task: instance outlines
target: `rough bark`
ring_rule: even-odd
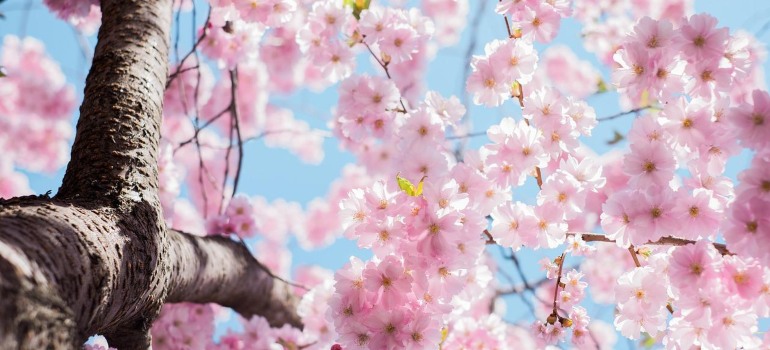
[[[102,23],[92,66],[87,79],[84,100],[69,164],[61,187],[56,197],[23,197],[0,201],[0,349],[44,349],[77,348],[92,334],[104,334],[112,346],[122,349],[146,349],[150,347],[149,329],[164,302],[215,302],[234,308],[246,317],[256,314],[264,316],[274,325],[291,324],[300,326],[289,287],[276,279],[240,244],[223,237],[197,237],[166,229],[158,197],[157,158],[164,87],[166,83],[168,42],[172,0],[102,0]]]
[[[178,264],[172,269],[176,272],[172,277],[171,288],[167,302],[212,302],[232,308],[246,318],[256,315],[272,315],[268,320],[272,326],[280,326],[287,323],[299,326],[300,321],[294,311],[296,307],[289,285],[274,278],[267,268],[257,261],[243,244],[222,236],[198,237],[169,229],[169,239],[171,243],[171,254],[176,255],[172,260]],[[264,296],[259,300],[255,300],[254,295]]]

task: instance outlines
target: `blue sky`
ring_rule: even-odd
[[[284,150],[268,148],[257,142],[247,144],[241,187],[244,193],[263,196],[270,200],[279,198],[305,203],[314,198],[324,196],[330,183],[339,176],[343,166],[354,160],[352,155],[339,151],[335,139],[326,139],[324,146],[326,156],[323,162],[317,166],[304,164]],[[49,54],[60,63],[68,81],[74,85],[78,96],[82,98],[83,84],[89,66],[74,30],[67,24],[51,15],[39,0],[10,0],[0,5],[0,12],[5,13],[6,19],[0,21],[0,34],[29,35],[43,41]],[[706,12],[718,17],[721,26],[758,33],[770,19],[770,2],[760,0],[708,1],[696,1],[696,12]],[[427,87],[447,95],[460,95],[463,91],[462,71],[467,48],[472,39],[470,33],[466,32],[457,46],[440,50],[435,61],[429,65],[427,73]],[[272,102],[295,109],[295,116],[307,121],[314,127],[324,129],[331,110],[337,99],[333,88],[321,94],[305,91],[275,98]],[[295,266],[302,264],[317,264],[332,269],[341,267],[351,254],[369,255],[357,250],[351,242],[342,241],[328,248],[307,253],[292,243]],[[491,0],[482,18],[475,38],[478,44],[473,52],[482,54],[484,43],[496,38],[506,38],[503,20],[494,14]],[[519,116],[518,107],[511,102],[498,109],[468,108],[477,132],[498,121],[502,116]],[[554,42],[569,46],[582,59],[588,60],[599,66],[597,60],[583,49],[580,37],[580,27],[574,20],[564,20],[559,35]],[[606,143],[614,129],[625,131],[630,127],[631,118],[623,118],[601,124],[594,132],[595,138],[584,141],[601,154],[609,149]],[[29,174],[33,190],[40,194],[50,190],[56,192],[63,174],[62,169],[52,174]],[[619,111],[616,96],[610,92],[586,100],[596,109],[597,116],[610,115]],[[536,264],[537,258],[544,255],[552,257],[557,255],[557,251],[521,252],[521,259],[528,262],[525,272],[530,280],[538,280],[542,275]],[[181,53],[190,47],[189,33],[191,26],[190,13],[181,17],[182,39],[180,46]],[[749,163],[749,154],[745,153],[730,162],[728,175],[734,176]],[[517,299],[511,299],[507,318],[514,320],[528,313]],[[518,200],[531,201],[536,187],[530,182],[525,189],[514,191]],[[359,59],[360,66],[373,74],[381,74],[378,67],[371,67],[369,59],[362,55]],[[474,16],[482,0],[471,0],[470,16]],[[485,136],[471,140],[470,147],[477,147],[485,143]],[[770,30],[765,30],[759,40],[766,44],[770,37]],[[205,10],[198,10],[197,23],[205,21]],[[89,50],[93,50],[95,36],[85,39]],[[612,312],[603,312],[605,320],[611,320]],[[604,79],[609,80],[608,70],[603,69]],[[770,70],[770,65],[764,64],[765,70]],[[618,147],[626,147],[623,142]],[[77,116],[75,111],[73,125]]]

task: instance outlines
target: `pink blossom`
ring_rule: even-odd
[[[364,191],[360,189],[355,189],[350,192],[349,198],[340,203],[340,215],[343,221],[342,226],[345,231],[345,235],[350,238],[357,234],[357,231],[361,225],[365,224],[370,212],[364,201]]]
[[[375,313],[363,321],[373,333],[369,342],[370,348],[389,350],[399,349],[404,347],[406,339],[411,335],[406,333],[406,322],[408,321],[404,312],[400,310],[392,310],[386,311],[382,310]]]
[[[665,326],[665,307],[668,297],[665,284],[661,282],[658,276],[651,267],[634,268],[634,270],[621,276],[616,287],[616,298],[619,304],[619,312],[615,319],[615,325],[623,335],[632,339],[637,339],[642,331],[652,334],[662,331]]]
[[[417,54],[418,44],[418,34],[412,27],[404,25],[389,29],[384,32],[385,33],[380,40],[379,45],[382,56],[389,57],[389,61],[395,64],[403,62],[411,59],[413,54]]]
[[[733,256],[725,256],[724,263],[722,272],[726,281],[726,286],[730,292],[737,292],[742,298],[752,300],[758,296],[761,290],[763,283],[763,270],[756,260],[749,258],[743,259]]]
[[[741,180],[735,193],[739,196],[747,194],[761,198],[765,201],[770,201],[770,172],[767,170],[770,169],[770,153],[762,153],[754,156],[750,167],[739,174],[737,179]],[[743,196],[743,198],[747,198],[747,196]]]
[[[538,205],[548,202],[554,204],[558,211],[562,213],[566,219],[571,219],[583,212],[585,197],[585,192],[580,183],[571,175],[563,171],[558,171],[547,178],[541,190],[538,194]]]
[[[682,222],[679,221],[674,208],[677,198],[675,193],[668,186],[660,189],[654,190],[649,189],[645,192],[641,192],[642,195],[637,197],[634,205],[638,206],[640,211],[633,220],[633,225],[637,234],[631,237],[631,243],[637,245],[643,244],[648,241],[654,241],[673,232],[678,232],[681,226]]]
[[[552,45],[543,54],[542,61],[542,65],[549,80],[565,94],[577,98],[584,98],[596,92],[601,78],[600,72],[587,61],[578,59],[574,52],[566,46],[560,45]]]
[[[575,234],[573,235],[568,235],[566,245],[567,246],[566,251],[567,252],[574,256],[584,256],[592,254],[596,251],[596,248],[592,246],[587,244],[582,238],[582,234]]]
[[[376,298],[377,302],[381,302],[384,307],[389,308],[400,304],[402,300],[411,290],[411,276],[407,274],[401,262],[393,256],[388,256],[376,266],[370,263],[363,271],[364,285],[366,289],[376,294]]]
[[[537,65],[537,53],[534,49],[531,42],[523,40],[513,40],[501,41],[497,40],[489,43],[485,49],[485,51],[489,57],[490,65],[499,70],[506,83],[511,84],[515,81],[524,84],[530,81]]]
[[[615,53],[613,57],[620,67],[613,71],[613,81],[618,87],[619,91],[625,92],[633,98],[637,98],[643,91],[652,87],[654,83],[653,78],[654,74],[653,67],[647,48],[638,43],[630,42],[625,45]]]
[[[516,202],[512,204],[505,204],[492,211],[492,227],[489,232],[495,239],[498,244],[518,250],[523,245],[534,247],[538,245],[538,240],[535,234],[538,222],[537,221],[532,208],[520,202]]]
[[[743,104],[731,110],[727,117],[729,121],[737,131],[743,145],[756,150],[766,148],[770,139],[770,107],[770,95],[767,91],[754,90],[752,94],[753,100],[753,104]]]
[[[736,199],[730,209],[727,221],[723,222],[724,227],[723,232],[728,249],[732,252],[746,256],[754,257],[764,262],[770,261],[770,255],[767,248],[770,244],[770,233],[767,232],[770,228],[770,217],[764,214],[770,212],[770,202],[748,194],[744,194]]]
[[[673,177],[676,165],[671,153],[670,148],[664,143],[656,142],[658,143],[632,143],[630,153],[625,156],[623,164],[624,171],[631,176],[630,180],[630,184],[639,188],[645,188],[649,186],[661,186],[665,187]]]
[[[670,280],[672,284],[686,292],[697,289],[701,281],[707,280],[715,277],[718,259],[718,253],[711,243],[706,240],[701,240],[694,244],[689,244],[675,249],[671,256],[671,260],[668,271]]]
[[[492,107],[501,105],[511,94],[511,88],[508,84],[506,77],[502,75],[502,72],[492,65],[488,59],[480,57],[474,57],[471,64],[473,71],[468,78],[466,85],[467,92],[473,95],[474,104]]]
[[[683,228],[678,235],[687,239],[710,238],[714,237],[719,226],[720,222],[723,218],[723,210],[719,201],[706,191],[698,190],[691,195],[685,194],[680,194],[674,209]]]
[[[604,204],[602,207],[601,222],[602,229],[606,232],[608,237],[614,240],[619,247],[627,247],[632,243],[632,238],[637,236],[638,225],[635,222],[641,214],[642,209],[634,204],[643,193],[636,191],[624,191],[613,193]]]
[[[549,42],[554,39],[559,30],[561,17],[554,9],[546,3],[541,3],[535,2],[526,7],[522,12],[520,21],[521,29],[525,38],[529,38],[545,43]]]
[[[553,248],[563,243],[566,238],[567,224],[564,222],[563,215],[558,208],[555,203],[546,202],[541,205],[538,205],[534,210],[535,217],[537,218],[537,235],[539,243],[539,247]]]
[[[716,28],[717,23],[717,19],[707,14],[697,14],[690,17],[688,21],[679,29],[681,34],[678,41],[681,46],[681,49],[691,63],[700,61],[717,59],[723,55],[728,36],[728,32],[727,28]]]

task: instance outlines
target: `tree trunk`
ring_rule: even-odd
[[[157,156],[164,89],[167,76],[167,59],[172,0],[102,0],[102,21],[92,67],[88,76],[75,140],[62,186],[54,198],[30,196],[0,201],[0,349],[78,348],[92,334],[104,334],[112,346],[122,349],[146,349],[150,347],[149,329],[165,301],[215,302],[232,307],[246,317],[256,314],[265,316],[272,325],[290,324],[301,326],[294,307],[295,301],[285,283],[275,279],[241,244],[223,237],[201,238],[166,229],[158,196]]]

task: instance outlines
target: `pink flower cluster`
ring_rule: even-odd
[[[194,349],[211,349],[213,346],[213,335],[214,331],[213,326],[215,319],[215,310],[216,306],[208,304],[195,304],[186,303],[182,304],[168,304],[164,306],[159,316],[153,324],[151,329],[153,349],[176,349],[179,344],[184,344],[187,348]]]
[[[21,39],[9,34],[4,39],[0,64],[8,75],[0,80],[0,91],[4,92],[0,105],[0,128],[4,131],[0,136],[0,148],[4,149],[3,159],[11,159],[19,166],[32,171],[53,171],[64,164],[67,159],[66,149],[67,143],[73,132],[70,122],[71,114],[75,106],[75,95],[73,87],[66,83],[64,75],[56,62],[46,55],[43,44],[34,38]],[[17,138],[13,135],[26,135],[22,138]]]
[[[52,172],[63,165],[68,158],[67,145],[73,134],[70,119],[75,106],[75,94],[72,86],[66,83],[64,75],[57,63],[48,56],[42,43],[33,38],[20,39],[12,35],[4,37],[0,64],[6,76],[0,79],[0,125],[0,149],[4,150],[0,163],[0,197],[10,197],[30,193],[25,176],[13,170],[16,166],[31,171],[38,171]]]
[[[392,78],[404,98],[411,100],[418,99],[423,90],[421,77],[427,67],[427,63],[431,53],[428,43],[435,30],[433,22],[422,14],[416,9],[405,10],[373,6],[362,12],[358,25],[358,32],[362,37],[362,41],[373,52],[374,58],[387,67],[392,73]]]
[[[324,198],[316,198],[308,203],[305,215],[304,230],[297,231],[296,236],[301,246],[308,250],[328,245],[332,243],[342,235],[340,211],[339,203],[346,198],[351,190],[364,187],[373,182],[371,178],[366,173],[366,169],[359,166],[349,165],[343,168],[341,177],[330,185],[328,192]]]
[[[732,108],[729,88],[732,80],[745,78],[744,72],[752,65],[738,58],[748,55],[748,42],[738,45],[729,44],[738,37],[730,37],[725,29],[716,29],[715,19],[707,15],[694,15],[676,31],[669,22],[642,18],[626,43],[616,56],[620,65],[615,75],[620,90],[633,100],[644,94],[646,100],[666,103],[659,113],[647,114],[636,120],[628,136],[630,151],[623,159],[623,170],[628,177],[629,187],[610,195],[603,207],[602,226],[606,233],[622,246],[637,245],[666,236],[675,236],[688,239],[715,238],[721,227],[728,242],[745,229],[747,221],[728,220],[727,214],[739,211],[749,197],[737,201],[730,180],[723,175],[728,158],[739,153],[736,137],[745,146],[759,150],[766,148],[763,133],[762,123],[754,123],[766,114],[767,92],[757,91],[753,93],[754,104],[745,103]],[[692,176],[682,186],[677,183],[675,173],[677,169],[687,169]],[[748,246],[759,247],[758,242],[750,240]],[[748,255],[764,259],[765,253]],[[689,96],[672,97],[685,91]],[[660,64],[662,59],[669,60],[670,64]]]
[[[574,16],[583,26],[582,36],[584,41],[584,45],[587,50],[596,54],[602,62],[609,65],[613,63],[613,55],[623,41],[626,35],[633,27],[637,19],[647,16],[659,20],[666,20],[677,23],[693,13],[694,5],[694,0],[660,0],[638,1],[615,1],[593,0],[575,1]]]
[[[237,64],[255,60],[258,52],[259,44],[265,30],[264,26],[258,23],[250,22],[240,19],[238,11],[232,5],[220,7],[212,5],[211,16],[208,25],[200,30],[200,36],[205,35],[200,44],[201,52],[210,58],[216,60],[221,68],[233,69]]]
[[[422,0],[422,12],[433,21],[435,28],[434,39],[442,46],[450,46],[456,44],[460,39],[462,32],[466,25],[466,19],[469,9],[469,0]]]
[[[355,19],[352,15],[351,7],[344,7],[342,2],[336,1],[318,1],[313,4],[312,10],[308,14],[306,22],[297,33],[297,42],[303,52],[307,53],[322,74],[329,83],[335,83],[346,78],[351,75],[355,67],[354,53],[352,47],[342,40],[341,36],[352,36],[351,28],[355,28]]]
[[[470,202],[469,194],[461,192],[459,184],[453,179],[437,177],[426,182],[424,196],[412,197],[401,191],[391,191],[385,182],[377,182],[372,188],[352,190],[348,199],[341,203],[343,222],[346,236],[357,240],[359,246],[373,249],[376,257],[367,263],[355,259],[335,275],[335,294],[331,302],[333,319],[343,347],[352,349],[365,348],[389,349],[404,348],[423,348],[438,345],[440,338],[440,330],[452,317],[452,312],[457,313],[478,298],[491,277],[486,266],[478,264],[485,244],[479,235],[485,225],[484,219],[473,209],[477,205]]]
[[[765,266],[770,266],[770,239],[770,223],[767,214],[770,209],[770,144],[767,139],[770,135],[770,130],[766,125],[770,118],[770,95],[765,91],[756,90],[753,94],[753,103],[741,105],[731,110],[728,116],[729,120],[735,128],[741,143],[756,152],[750,167],[739,174],[739,183],[736,189],[736,197],[730,208],[726,224],[723,228],[724,237],[729,249],[737,254],[756,258]]]
[[[237,318],[243,329],[239,333],[229,329],[215,344],[213,337],[215,324],[227,320],[224,308],[211,304],[185,304],[168,304],[164,306],[159,317],[155,322],[151,330],[152,338],[152,345],[154,349],[177,349],[181,347],[187,349],[228,350],[254,350],[294,348],[305,347],[312,344],[302,332],[287,325],[281,328],[272,328],[263,317],[255,316],[250,319]],[[321,347],[314,347],[311,349],[321,349]]]
[[[523,39],[502,41],[498,39],[489,43],[485,46],[485,56],[474,56],[471,65],[473,72],[468,78],[466,86],[467,91],[473,95],[474,103],[492,107],[500,105],[516,93],[514,83],[525,84],[531,80],[536,68],[538,56],[531,42]]]
[[[553,45],[546,49],[543,53],[542,59],[533,79],[538,85],[543,87],[552,85],[567,96],[571,96],[575,98],[582,99],[599,91],[600,84],[604,84],[601,74],[589,61],[579,59],[569,47],[561,45]]]
[[[522,37],[532,41],[537,41],[545,43],[549,42],[554,39],[558,33],[561,18],[570,16],[572,12],[570,0],[557,0],[549,1],[527,0],[504,0],[499,2],[496,8],[496,12],[509,17],[511,27],[515,37]]]
[[[373,5],[357,14],[341,0],[211,0],[211,18],[200,32],[200,51],[219,66],[214,75],[204,60],[193,56],[171,69],[174,78],[165,93],[163,136],[159,157],[160,197],[168,222],[197,234],[233,234],[243,239],[258,238],[253,250],[279,276],[290,273],[289,234],[293,234],[303,248],[321,248],[343,235],[374,254],[367,262],[356,258],[334,274],[320,269],[300,269],[296,279],[308,286],[298,310],[306,327],[304,332],[288,327],[272,330],[264,319],[240,320],[244,332],[229,331],[215,345],[213,327],[227,315],[212,305],[168,305],[152,329],[155,348],[246,349],[295,348],[324,349],[446,349],[523,347],[544,348],[569,340],[576,349],[612,348],[616,338],[610,326],[592,319],[582,305],[589,284],[595,302],[617,304],[614,326],[624,336],[635,339],[645,334],[670,349],[760,347],[761,341],[755,335],[759,317],[770,317],[770,171],[770,94],[760,89],[763,51],[750,34],[731,33],[708,14],[691,15],[692,1],[575,1],[502,0],[496,9],[511,25],[508,39],[488,42],[482,55],[473,57],[465,88],[475,104],[498,108],[508,100],[521,106],[522,118],[505,117],[487,130],[488,143],[475,150],[456,151],[446,134],[463,137],[465,109],[458,98],[423,91],[421,77],[434,51],[433,43],[446,46],[457,41],[470,5],[467,0],[424,0],[421,11]],[[66,156],[55,151],[72,133],[65,125],[75,96],[38,43],[7,38],[1,61],[9,76],[0,80],[0,128],[45,138],[11,142],[0,134],[0,148],[11,150],[0,162],[0,197],[28,190],[25,178],[13,166],[49,171],[61,165]],[[238,195],[228,199],[236,157],[225,157],[237,124],[242,139],[262,139],[267,146],[286,148],[308,163],[320,163],[325,135],[277,104],[271,94],[290,94],[304,85],[318,90],[339,82],[339,99],[328,126],[343,148],[355,154],[362,166],[348,166],[324,197],[311,201],[304,212],[298,203]],[[578,269],[547,258],[540,261],[548,280],[533,288],[535,321],[529,328],[504,323],[492,273],[498,269],[484,250],[488,243],[512,249],[562,248],[571,256],[586,256]],[[623,106],[639,112],[626,136],[628,151],[595,156],[579,139],[590,135],[598,120],[592,107],[580,99],[616,87]],[[611,67],[613,87],[606,87],[599,71],[564,47],[552,47],[539,56],[532,42],[553,41],[563,17],[572,15],[584,23],[585,46]],[[728,160],[744,146],[755,153],[750,167],[739,174],[737,187],[725,174]],[[90,2],[45,1],[64,17],[83,16]],[[539,190],[532,204],[511,200],[513,191],[536,180]],[[378,76],[355,74],[357,53],[370,55]],[[647,244],[674,237],[698,243],[653,249]],[[714,245],[722,236],[731,254],[721,255]],[[617,244],[589,245],[587,236]],[[47,98],[30,100],[27,90],[40,92]],[[178,198],[186,184],[191,199]],[[599,224],[606,236],[589,233]]]
[[[577,137],[583,132],[588,134],[595,123],[592,110],[584,103],[575,103],[568,99],[561,98],[556,90],[538,90],[525,97],[524,119],[517,123],[511,118],[504,118],[501,123],[489,129],[488,136],[493,143],[484,147],[486,176],[501,186],[522,186],[529,175],[548,168],[551,174],[544,178],[537,200],[537,206],[533,207],[519,202],[498,207],[492,213],[493,222],[490,232],[501,245],[518,250],[522,245],[536,249],[542,247],[553,248],[565,242],[568,228],[579,229],[584,227],[579,217],[589,212],[585,205],[587,197],[594,196],[604,187],[606,180],[602,175],[602,168],[594,158],[584,157],[575,151],[578,147]],[[583,251],[582,244],[574,239],[570,242],[579,251]],[[570,117],[581,114],[582,118]],[[580,113],[570,111],[580,109]]]
[[[630,36],[615,54],[615,60],[622,68],[614,72],[613,79],[618,86],[619,91],[625,93],[635,105],[639,102],[643,93],[654,99],[670,100],[672,95],[685,91],[691,96],[710,100],[720,93],[727,92],[731,82],[733,70],[743,66],[747,48],[745,43],[728,45],[729,33],[726,28],[716,28],[716,19],[706,14],[699,14],[692,17],[675,30],[674,25],[666,20],[657,21],[647,17],[640,19]],[[728,55],[728,46],[734,51]]]
[[[94,33],[96,29],[100,25],[101,19],[101,12],[98,0],[43,0],[44,4],[61,19],[68,21],[86,35],[90,35]]]
[[[701,240],[694,244],[651,252],[641,267],[633,269],[620,276],[615,289],[614,302],[618,304],[618,313],[615,319],[615,325],[622,335],[637,340],[644,331],[670,348],[687,349],[694,347],[711,348],[753,348],[760,345],[760,340],[752,335],[756,330],[758,317],[768,317],[770,296],[767,291],[770,284],[770,270],[758,264],[757,260],[731,255],[722,256],[708,240]]]

